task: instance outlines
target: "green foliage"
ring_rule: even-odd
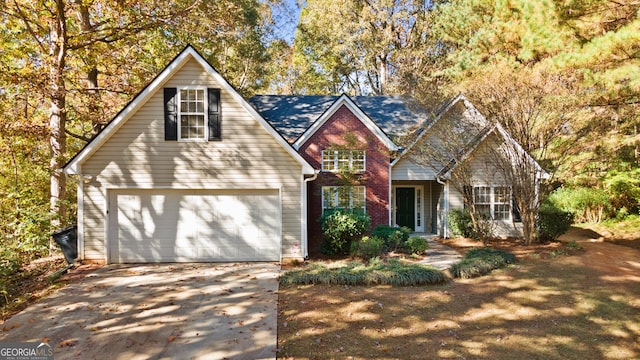
[[[476,248],[468,251],[460,262],[453,265],[449,270],[454,277],[466,279],[481,276],[490,273],[492,270],[500,268],[515,262],[515,255],[499,250],[488,248]]]
[[[357,212],[342,210],[337,210],[326,214],[321,217],[320,221],[323,234],[322,252],[326,254],[348,254],[352,242],[355,241],[368,231],[370,227],[371,219],[368,215]]]
[[[460,236],[468,238],[473,238],[475,234],[471,217],[467,209],[453,209],[448,212],[447,217],[447,221],[451,230],[454,235]]]
[[[572,213],[561,210],[550,203],[546,202],[541,205],[538,211],[538,216],[536,220],[536,225],[538,232],[539,241],[553,241],[557,240],[559,236],[567,232],[573,223],[573,219],[574,217]]]
[[[578,244],[574,239],[566,244],[567,249],[580,250],[582,249],[582,246]]]
[[[418,237],[411,237],[406,241],[405,246],[409,251],[410,253],[420,255],[424,253],[428,248],[428,242],[426,238]]]
[[[378,237],[383,239],[387,250],[396,250],[403,247],[405,243],[408,239],[411,233],[411,229],[404,227],[396,227],[385,225],[377,225],[373,232],[371,236]]]
[[[621,219],[630,214],[640,214],[640,168],[636,168],[628,171],[609,171],[605,177],[604,183],[609,195],[612,207],[617,210],[616,217]]]
[[[571,213],[575,216],[575,221],[580,222],[586,222],[597,223],[606,218],[611,209],[608,195],[604,190],[584,187],[572,188],[561,187],[551,193],[548,200],[552,205],[564,211]]]
[[[3,248],[0,252],[1,256],[0,261],[0,277],[3,278],[11,276],[19,270],[23,262],[22,259],[15,255],[18,253],[13,249]]]
[[[366,236],[358,241],[354,241],[351,245],[351,253],[355,256],[364,260],[368,260],[376,257],[380,257],[384,250],[385,246],[384,241],[380,238],[375,236],[371,237]]]
[[[328,267],[319,263],[311,264],[305,269],[287,271],[280,278],[280,283],[284,285],[326,284],[333,285],[363,285],[367,286],[376,285],[408,286],[431,285],[447,283],[447,276],[441,271],[429,266],[418,264],[404,264],[396,260],[390,260],[385,262],[375,257],[367,264],[356,262],[343,263],[333,267]]]

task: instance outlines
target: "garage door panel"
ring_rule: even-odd
[[[148,262],[229,261],[279,261],[281,246],[281,229],[280,200],[277,190],[221,191],[138,190],[133,193],[118,191],[110,195],[115,208],[110,218],[110,230],[113,235],[109,245],[112,262]]]

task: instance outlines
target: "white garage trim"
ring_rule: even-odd
[[[282,254],[282,201],[280,189],[136,189],[111,189],[107,191],[106,235],[107,239],[105,247],[107,262],[198,262],[221,261],[280,261]]]

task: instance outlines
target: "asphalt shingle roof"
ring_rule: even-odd
[[[257,95],[248,100],[250,104],[279,132],[290,142],[292,143],[337,100],[339,96],[302,96],[280,95]],[[429,113],[411,98],[399,96],[357,96],[350,99],[375,123],[392,139],[398,136],[405,136],[422,124],[428,117]]]

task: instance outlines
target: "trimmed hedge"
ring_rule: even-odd
[[[368,260],[376,257],[380,257],[383,253],[385,247],[384,242],[381,238],[375,237],[371,237],[365,236],[359,241],[353,241],[351,245],[351,252],[353,256],[360,258],[364,260]]]
[[[515,262],[515,255],[499,250],[488,248],[476,248],[468,251],[461,261],[451,266],[450,273],[455,277],[465,279],[482,276],[491,272],[492,270],[500,268]]]
[[[419,255],[424,254],[424,253],[428,248],[429,247],[428,242],[426,238],[418,237],[411,237],[405,242],[405,246],[409,251],[410,253]]]
[[[405,242],[408,240],[412,230],[406,227],[401,227],[385,225],[377,225],[372,234],[373,237],[378,237],[384,240],[385,245],[387,250],[396,250],[404,247]]]

